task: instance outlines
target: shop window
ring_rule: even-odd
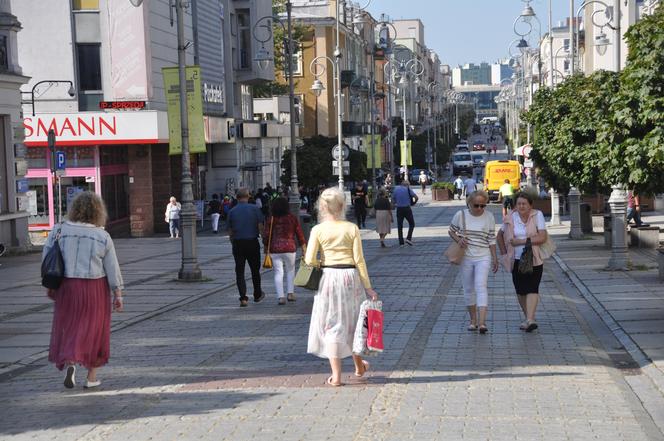
[[[95,192],[95,185],[93,182],[89,182],[85,177],[61,177],[61,192],[58,191],[57,185],[54,192],[54,208],[56,215],[59,211],[59,200],[61,195],[62,203],[61,209],[63,220],[68,212],[68,208],[76,196],[80,193],[86,191]],[[56,217],[56,223],[58,220]]]
[[[66,168],[89,167],[95,167],[95,147],[64,147],[63,150],[65,151],[66,159]]]
[[[47,147],[28,147],[27,150],[26,159],[28,163],[28,168],[33,169],[41,169],[48,168],[47,161]]]
[[[114,147],[110,146],[108,147],[104,147],[100,149],[100,166],[117,165],[123,165],[128,164],[128,151],[127,146],[120,146]]]
[[[88,110],[98,110],[99,106],[99,102],[103,97],[101,75],[100,44],[79,44],[77,46],[77,55],[79,79],[79,110],[83,111]]]
[[[72,8],[74,11],[83,10],[99,10],[99,0],[72,0]]]
[[[120,175],[108,175],[102,177],[102,197],[106,205],[110,222],[128,217],[129,213],[129,190],[128,175],[124,174]]]
[[[27,198],[28,206],[27,210],[29,214],[29,226],[49,226],[48,187],[48,182],[46,178],[33,178],[29,180],[29,190],[26,194]]]

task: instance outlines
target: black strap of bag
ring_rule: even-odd
[[[41,268],[42,286],[49,289],[58,289],[60,286],[64,277],[65,268],[64,267],[64,261],[59,244],[59,239],[61,235],[61,224],[56,234],[53,245],[46,254],[42,262]]]

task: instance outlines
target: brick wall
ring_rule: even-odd
[[[154,223],[155,214],[153,208],[153,187],[152,158],[151,146],[137,145],[131,145],[128,150],[128,154],[130,185],[130,231],[132,237],[142,237],[149,236],[154,234]],[[133,177],[133,184],[131,181]]]
[[[171,158],[168,154],[168,144],[161,144],[157,145],[153,145],[151,149],[152,179],[153,210],[154,216],[154,233],[168,233],[168,224],[164,222],[164,212],[169,200],[170,196],[175,195],[179,200],[179,186],[175,186],[178,190],[178,194],[173,194],[171,182],[172,178],[171,162]],[[181,158],[177,155],[176,158]]]

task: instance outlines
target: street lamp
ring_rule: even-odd
[[[31,98],[32,116],[35,116],[35,92],[38,86],[42,85],[47,83],[49,88],[54,85],[63,83],[70,85],[67,92],[69,96],[73,98],[75,96],[76,92],[73,86],[73,82],[68,80],[43,80],[36,83],[32,88],[30,92]]]
[[[420,76],[424,73],[425,67],[423,63],[416,58],[412,58],[402,63],[399,68],[401,76],[399,83],[399,87],[402,93],[403,121],[403,149],[400,149],[403,157],[401,161],[405,171],[403,178],[409,180],[408,169],[408,160],[410,152],[408,148],[407,136],[408,132],[407,127],[406,89],[410,87],[411,83],[415,86],[420,85]],[[413,97],[413,102],[416,97]]]
[[[253,36],[257,41],[261,42],[261,47],[256,53],[254,59],[261,69],[267,69],[273,58],[269,52],[265,47],[265,43],[273,38],[272,22],[276,22],[283,29],[286,34],[284,45],[284,56],[286,63],[288,75],[289,95],[289,105],[290,119],[289,123],[290,133],[291,175],[289,198],[289,204],[291,213],[299,219],[300,202],[298,178],[297,173],[297,154],[295,120],[295,89],[293,75],[293,56],[294,48],[292,32],[292,4],[290,0],[286,0],[286,24],[278,17],[266,16],[259,19],[254,26],[253,31]],[[266,30],[266,36],[261,38],[256,34],[259,27]]]
[[[181,191],[182,209],[180,215],[182,220],[181,225],[182,247],[181,268],[178,273],[179,280],[190,281],[197,281],[202,279],[202,272],[199,267],[197,260],[196,231],[196,209],[193,203],[193,197],[192,178],[190,164],[188,117],[188,110],[185,69],[186,65],[186,49],[188,45],[185,41],[184,30],[184,8],[191,3],[180,0],[175,0],[174,6],[176,10],[179,87],[180,115],[182,146],[182,168]],[[134,7],[141,7],[142,0],[129,0]]]

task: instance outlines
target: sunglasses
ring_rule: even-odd
[[[484,204],[474,204],[473,207],[476,208],[484,208],[488,205]]]

